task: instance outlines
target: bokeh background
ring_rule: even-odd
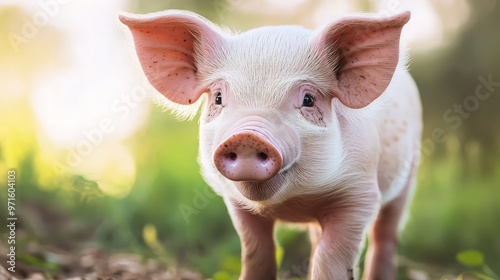
[[[139,68],[129,33],[117,20],[118,11],[145,13],[174,8],[194,11],[214,22],[241,31],[264,25],[297,24],[312,28],[348,13],[362,11],[390,15],[409,9],[413,12],[411,22],[405,27],[403,40],[411,55],[410,69],[420,89],[423,103],[425,128],[422,147],[422,162],[417,188],[399,248],[400,279],[455,279],[457,275],[469,271],[469,279],[498,279],[500,268],[500,6],[497,0],[366,0],[348,1],[334,0],[252,1],[234,0],[76,1],[57,0],[17,1],[0,1],[0,221],[6,221],[7,170],[14,169],[17,174],[16,200],[17,230],[17,261],[57,274],[58,262],[45,255],[31,255],[34,246],[48,246],[62,250],[82,250],[91,245],[109,253],[128,252],[145,258],[155,258],[174,266],[187,267],[203,276],[218,279],[234,279],[240,270],[239,241],[222,202],[201,179],[197,160],[197,120],[181,122],[152,101],[153,90],[145,80]],[[304,277],[309,247],[305,233],[298,229],[278,228],[280,272],[283,278]],[[7,228],[0,225],[0,244],[7,240]]]

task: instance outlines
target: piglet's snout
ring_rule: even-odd
[[[270,179],[278,173],[283,164],[283,159],[278,149],[263,137],[253,132],[239,132],[231,136],[219,145],[216,150],[214,156],[214,161],[217,168],[220,173],[227,178],[234,181],[262,181]]]

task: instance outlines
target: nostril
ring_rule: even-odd
[[[261,152],[257,154],[257,158],[261,161],[265,161],[269,158],[268,154],[264,153],[265,152]]]
[[[232,161],[235,161],[237,158],[237,154],[233,152],[228,153],[226,154],[226,158]]]

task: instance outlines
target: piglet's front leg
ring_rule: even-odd
[[[309,275],[311,280],[352,280],[357,279],[356,272],[357,261],[365,232],[365,228],[378,209],[378,204],[373,195],[372,198],[366,197],[363,203],[354,207],[350,206],[334,207],[321,216],[319,221],[322,228],[322,235],[313,254]],[[358,198],[358,202],[364,198]],[[347,201],[357,201],[348,199]]]
[[[272,280],[277,278],[277,268],[275,256],[275,249],[273,233],[274,220],[253,214],[246,210],[233,201],[226,200],[226,204],[230,213],[233,224],[240,238],[242,254],[242,268],[239,280]]]

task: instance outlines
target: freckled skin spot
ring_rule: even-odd
[[[383,127],[382,125],[380,129],[382,134],[386,134],[387,130],[387,128],[384,124]]]
[[[384,139],[383,142],[384,146],[390,146],[391,143],[390,142],[388,139]]]
[[[214,119],[219,115],[223,107],[224,106],[216,105],[215,105],[212,101],[207,110],[205,121],[207,123],[211,122]],[[227,145],[224,146],[227,148]]]
[[[327,126],[324,118],[324,114],[322,110],[318,107],[314,106],[316,107],[302,107],[300,110],[301,114],[310,122],[316,125],[321,127],[325,127]]]

